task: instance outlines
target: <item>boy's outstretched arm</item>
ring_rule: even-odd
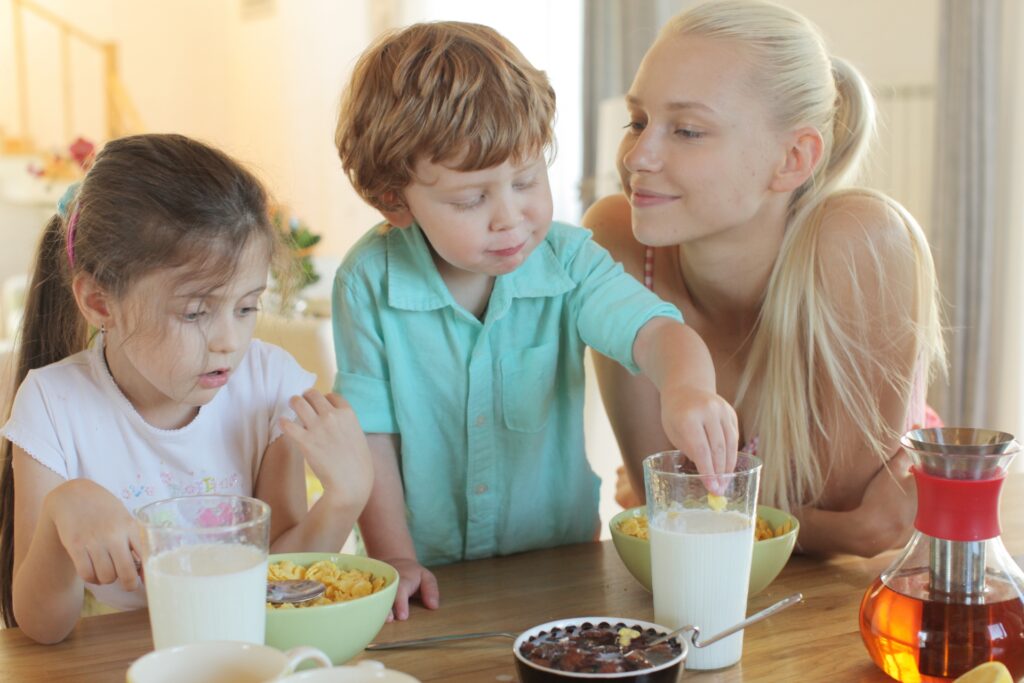
[[[398,462],[400,442],[397,434],[377,434],[367,435],[374,464],[374,482],[368,503],[359,519],[359,526],[368,554],[389,563],[399,571],[400,579],[391,615],[398,620],[408,619],[410,598],[418,593],[423,604],[431,610],[439,607],[439,588],[435,577],[431,572],[419,564],[406,520],[404,493]]]
[[[652,380],[661,394],[661,419],[666,435],[673,445],[689,457],[696,465],[699,472],[708,474],[730,472],[735,468],[738,442],[738,425],[736,413],[730,404],[717,394],[713,362],[705,344],[692,328],[666,317],[654,317],[639,330],[633,346],[634,360],[645,376]],[[640,461],[629,462],[634,481],[644,481]]]

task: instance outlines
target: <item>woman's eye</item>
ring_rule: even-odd
[[[676,129],[676,134],[682,137],[689,139],[698,139],[703,137],[704,133],[700,131],[695,130],[686,128]]]
[[[239,309],[239,315],[246,316],[258,313],[259,309],[259,306],[245,306],[240,308]]]
[[[644,130],[645,126],[645,122],[633,120],[626,124],[624,128],[634,132],[638,133]]]
[[[187,322],[196,322],[202,319],[206,315],[206,311],[190,311],[183,313],[182,318]]]

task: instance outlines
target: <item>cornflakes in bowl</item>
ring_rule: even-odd
[[[766,588],[779,574],[792,554],[799,527],[798,521],[790,514],[779,509],[761,505],[758,509],[748,595],[753,596]],[[613,543],[621,559],[628,570],[646,590],[651,591],[651,571],[646,508],[642,506],[624,510],[613,517],[609,523]]]
[[[304,645],[318,648],[328,655],[335,665],[344,663],[362,651],[376,636],[383,625],[392,606],[398,583],[398,573],[391,565],[371,558],[346,554],[309,552],[309,553],[271,554],[268,561],[268,580],[315,579],[324,583],[327,589],[324,595],[308,606],[268,605],[265,643],[282,651]]]

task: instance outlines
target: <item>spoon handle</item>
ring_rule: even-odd
[[[441,642],[475,638],[506,637],[515,639],[518,635],[510,633],[494,631],[492,632],[486,632],[455,634],[383,643],[371,643],[364,649],[369,650],[382,650],[416,646]]]
[[[727,629],[703,640],[699,640],[700,630],[699,626],[690,625],[684,626],[649,642],[645,647],[650,647],[662,643],[687,631],[693,631],[690,640],[695,647],[700,648],[706,647],[735,633],[778,612],[802,601],[803,597],[802,593],[796,593],[756,613]]]

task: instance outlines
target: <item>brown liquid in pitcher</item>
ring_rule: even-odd
[[[891,677],[904,683],[936,683],[950,680],[987,661],[998,660],[1007,666],[1015,681],[1024,676],[1024,604],[1012,585],[998,577],[989,576],[986,580],[985,604],[950,604],[910,596],[888,587],[877,578],[863,599],[860,615],[860,631],[869,653],[876,664]],[[927,585],[929,571],[925,568],[890,581],[895,588],[917,586],[919,590],[907,590],[921,595],[919,587]]]

